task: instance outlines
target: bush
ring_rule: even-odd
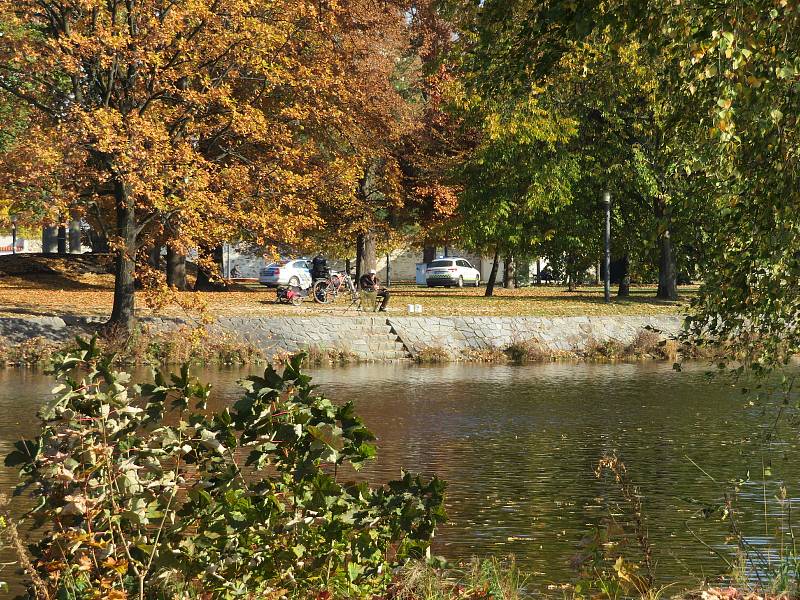
[[[637,358],[654,358],[660,360],[667,360],[676,361],[679,356],[680,346],[676,340],[668,339],[664,339],[660,334],[652,330],[644,329],[639,331],[627,350],[627,355]]]
[[[540,362],[552,360],[554,354],[543,346],[539,341],[531,339],[532,340],[519,340],[512,343],[505,348],[504,352],[509,359],[515,363]]]
[[[43,337],[34,337],[18,342],[14,342],[0,337],[0,364],[6,365],[25,366],[32,366],[49,362],[56,351],[58,347],[58,343]]]
[[[306,364],[309,366],[345,366],[350,364],[359,362],[359,357],[348,349],[344,347],[332,348],[323,348],[315,345],[309,347],[305,350]]]
[[[194,363],[231,365],[263,362],[265,356],[259,349],[231,334],[197,327],[182,326],[168,331],[152,331],[146,327],[137,327],[131,332],[123,330],[109,331],[99,340],[103,351],[114,353],[117,364],[136,365],[144,364],[155,365]]]
[[[586,343],[585,354],[586,358],[593,360],[615,360],[624,358],[628,356],[625,345],[620,341],[611,339],[601,342],[591,337]]]
[[[302,596],[327,592],[361,597],[385,590],[394,568],[426,555],[435,526],[443,520],[444,482],[404,474],[401,480],[378,487],[340,481],[343,469],[357,469],[376,454],[373,435],[355,414],[351,402],[338,406],[316,393],[309,377],[301,372],[302,354],[290,359],[282,374],[268,366],[263,376],[243,379],[244,396],[231,408],[210,415],[205,407],[211,388],[189,378],[187,367],[169,378],[158,373],[153,384],[132,385],[128,373],[113,370],[114,356],[101,354],[94,339],[56,360],[54,370],[60,382],[56,400],[41,412],[42,430],[38,438],[18,442],[5,465],[20,467],[21,487],[37,499],[30,516],[36,526],[47,527],[33,548],[33,581],[45,581],[48,598],[212,598]]]
[[[417,354],[415,360],[421,364],[434,364],[448,362],[452,361],[454,359],[445,347],[435,347],[434,346],[422,348]]]

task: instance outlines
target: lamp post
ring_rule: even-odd
[[[12,231],[12,254],[16,254],[16,250],[17,228],[17,215],[11,215]]]
[[[603,194],[603,203],[605,211],[605,224],[604,247],[604,264],[605,268],[604,279],[604,299],[606,303],[610,303],[610,273],[611,251],[610,247],[611,241],[611,197],[610,192],[606,191]]]

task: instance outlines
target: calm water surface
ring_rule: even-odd
[[[402,365],[373,365],[313,371],[322,392],[337,400],[351,399],[379,439],[379,459],[365,470],[370,479],[384,481],[398,476],[401,468],[440,476],[449,482],[447,506],[450,522],[438,532],[433,550],[452,560],[475,556],[512,554],[538,585],[572,580],[575,573],[570,563],[585,536],[612,517],[625,521],[619,497],[611,478],[595,479],[594,470],[602,455],[615,451],[626,464],[631,478],[640,488],[660,580],[695,582],[701,577],[721,575],[730,569],[709,547],[727,553],[733,552],[726,523],[694,517],[702,503],[713,503],[723,496],[725,480],[745,478],[738,500],[743,529],[750,543],[764,546],[774,537],[783,509],[775,497],[783,480],[791,492],[800,474],[796,451],[776,443],[768,454],[754,441],[767,419],[729,382],[707,379],[702,365],[677,374],[667,365],[594,365],[557,363],[522,367],[461,365],[426,367]],[[33,370],[0,370],[0,451],[7,454],[14,440],[35,434],[37,407],[48,398],[52,381]],[[215,386],[214,404],[221,406],[239,397],[236,381],[249,370],[196,370],[197,375]],[[0,468],[0,489],[7,491],[15,484],[16,473]],[[761,477],[763,464],[771,466],[772,475],[764,486]]]

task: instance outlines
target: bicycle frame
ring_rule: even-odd
[[[333,273],[327,278],[316,282],[313,287],[314,291],[314,297],[315,301],[324,303],[333,302],[342,290],[344,288],[351,293],[351,298],[357,297],[357,292],[353,281],[349,274],[345,273]],[[317,288],[321,282],[325,282],[325,286],[323,294],[325,298],[331,296],[330,300],[322,300],[317,292]]]

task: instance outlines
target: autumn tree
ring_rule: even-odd
[[[355,0],[348,3],[342,24],[341,46],[347,58],[347,72],[353,83],[352,95],[347,112],[352,121],[339,140],[339,147],[346,151],[357,166],[356,184],[349,198],[333,197],[319,205],[323,226],[318,235],[318,245],[348,256],[355,241],[357,274],[376,265],[376,253],[436,236],[438,227],[454,212],[455,195],[447,177],[449,166],[447,158],[454,145],[453,126],[443,106],[443,89],[447,87],[448,74],[441,66],[441,59],[452,33],[430,0],[397,0],[379,3],[374,0]]]
[[[3,173],[7,187],[55,211],[93,210],[101,221],[108,217],[111,245],[117,257],[114,302],[110,323],[130,329],[134,319],[134,286],[137,252],[147,236],[161,235],[169,228],[174,248],[217,245],[220,240],[243,234],[266,244],[297,239],[318,223],[316,204],[321,194],[353,188],[347,170],[318,134],[347,123],[344,108],[353,94],[341,68],[337,38],[342,17],[339,7],[318,2],[258,0],[103,2],[92,0],[0,0],[0,22],[4,43],[0,50],[0,88],[35,114],[28,129],[8,155]]]

